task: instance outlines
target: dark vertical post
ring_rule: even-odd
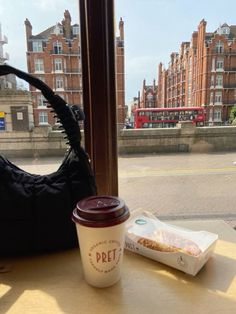
[[[116,120],[116,95],[115,72],[115,42],[114,19],[114,0],[79,0],[81,33],[81,49],[82,65],[83,87],[83,100],[86,118],[85,125],[85,137],[86,149],[90,155],[95,173],[99,194],[112,195],[118,195],[117,147]]]

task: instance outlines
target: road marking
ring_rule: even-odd
[[[166,176],[187,175],[203,175],[210,174],[236,174],[236,168],[235,166],[233,167],[211,168],[206,168],[198,169],[200,168],[179,169],[180,168],[172,169],[165,169],[151,168],[147,169],[127,170],[128,171],[120,170],[119,173],[119,178],[134,177],[156,176]]]

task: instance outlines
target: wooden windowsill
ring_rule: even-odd
[[[48,314],[67,313],[73,314],[106,313],[176,313],[192,313],[234,313],[236,306],[236,231],[222,221],[174,221],[175,224],[195,230],[207,230],[218,234],[219,238],[213,255],[200,272],[194,277],[141,256],[125,251],[122,278],[119,282],[110,288],[100,289],[89,286],[84,280],[80,258],[79,249],[45,255],[25,257],[13,259],[0,259],[0,269],[7,271],[0,273],[0,313]]]

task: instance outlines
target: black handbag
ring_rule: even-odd
[[[81,136],[79,124],[79,120],[80,112],[67,104],[61,97],[57,95],[43,82],[37,78],[24,72],[7,65],[0,65],[0,76],[10,74],[14,74],[40,90],[59,120],[64,129],[66,135],[70,146],[62,163],[58,170],[48,175],[41,175],[31,174],[21,169],[2,156],[0,156],[0,255],[10,255],[49,251],[65,249],[76,247],[78,244],[75,225],[71,219],[72,212],[77,202],[82,199],[89,196],[96,195],[96,186],[94,176],[90,164],[88,156],[81,146]]]

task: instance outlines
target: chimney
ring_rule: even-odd
[[[120,39],[121,40],[123,41],[124,39],[124,23],[122,19],[123,18],[120,18],[119,25]]]
[[[140,108],[140,91],[138,91],[138,108]]]
[[[65,10],[64,15],[64,19],[62,20],[63,30],[65,38],[70,39],[72,38],[71,25],[71,18],[70,14],[68,10]]]
[[[32,26],[29,20],[26,17],[25,23],[24,21],[25,27],[26,37],[27,51],[30,51],[30,47],[29,40],[32,35]]]

